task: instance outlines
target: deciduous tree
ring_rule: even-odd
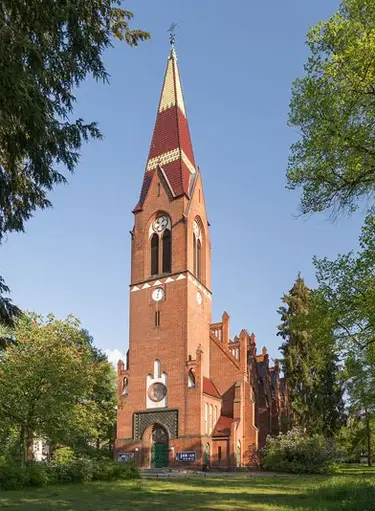
[[[47,319],[31,314],[21,316],[14,331],[17,342],[8,346],[0,358],[0,428],[15,428],[19,435],[20,452],[24,458],[32,458],[32,441],[35,436],[47,438],[53,443],[75,444],[78,440],[84,438],[87,443],[100,437],[115,413],[114,405],[116,392],[109,363],[94,356],[94,348],[88,340],[87,333],[81,329],[79,322],[73,316],[61,321],[50,315]],[[112,413],[107,409],[113,405]]]
[[[354,210],[363,196],[373,195],[375,188],[375,6],[374,0],[343,0],[338,11],[328,21],[319,23],[307,34],[307,43],[311,52],[305,67],[305,76],[296,80],[293,85],[289,122],[299,133],[300,139],[292,145],[287,174],[289,188],[302,188],[301,210],[304,214],[332,208],[336,212],[342,208]]]

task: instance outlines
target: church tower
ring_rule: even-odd
[[[134,226],[131,232],[131,263],[129,348],[126,364],[120,361],[118,369],[118,386],[119,400],[116,451],[120,458],[129,459],[134,457],[139,465],[160,467],[173,464],[179,452],[200,464],[204,448],[205,420],[202,399],[204,381],[209,379],[211,304],[210,276],[211,272],[211,246],[201,173],[195,162],[176,54],[172,41],[139,200],[134,209]]]

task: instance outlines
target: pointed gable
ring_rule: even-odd
[[[189,189],[196,172],[196,168],[183,96],[176,55],[173,45],[169,55],[156,120],[139,201],[134,211],[141,210],[149,189],[153,174],[157,168],[161,168],[176,197],[184,194],[189,196]]]

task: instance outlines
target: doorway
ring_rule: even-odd
[[[169,440],[167,431],[160,425],[157,424],[152,427],[152,435],[151,458],[151,468],[163,468],[168,467],[169,461]]]

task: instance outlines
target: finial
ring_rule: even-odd
[[[172,23],[169,28],[168,31],[170,34],[170,42],[172,49],[173,50],[174,50],[175,38],[176,34],[175,33],[175,29],[177,25],[177,23]]]

